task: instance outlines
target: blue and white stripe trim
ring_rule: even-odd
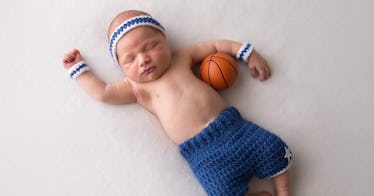
[[[252,44],[245,42],[247,43],[243,43],[243,44],[239,50],[236,56],[237,59],[240,60],[245,61],[243,62],[248,62],[248,58],[252,52],[254,48]]]
[[[165,34],[165,31],[162,25],[156,20],[150,16],[148,15],[141,15],[129,19],[120,24],[114,31],[110,37],[109,46],[109,51],[112,58],[115,63],[119,64],[118,61],[116,53],[116,46],[118,42],[126,33],[135,28],[141,26],[149,26],[161,31],[161,32]]]
[[[83,61],[81,61],[77,63],[68,69],[68,74],[71,79],[75,79],[79,77],[80,75],[89,70],[89,68],[87,64]]]

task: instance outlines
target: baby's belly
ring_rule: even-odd
[[[175,143],[179,144],[199,133],[201,130],[211,122],[227,107],[223,100],[216,92],[212,93],[207,92],[201,93],[194,92],[195,95],[193,96],[188,95],[179,97],[172,101],[171,100],[169,105],[164,104],[164,107],[160,107],[155,112],[159,119],[167,134]]]

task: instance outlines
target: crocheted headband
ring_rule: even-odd
[[[116,53],[116,46],[119,40],[128,32],[137,27],[142,26],[149,26],[154,28],[160,31],[165,35],[165,31],[161,24],[156,20],[150,16],[148,15],[139,15],[141,16],[136,16],[129,19],[125,21],[116,28],[110,37],[109,46],[109,51],[112,58],[115,63],[119,64]]]

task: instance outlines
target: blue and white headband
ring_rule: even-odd
[[[139,16],[133,17],[125,21],[117,27],[110,37],[109,46],[109,51],[112,58],[115,63],[119,64],[116,53],[116,46],[119,40],[128,32],[137,27],[142,26],[149,26],[154,28],[160,31],[165,34],[165,31],[162,25],[156,20],[150,16],[148,15],[141,15]]]

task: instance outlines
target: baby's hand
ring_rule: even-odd
[[[74,49],[68,53],[64,55],[63,60],[62,59],[65,68],[68,69],[80,61],[82,61],[82,57],[79,51],[80,50]]]
[[[249,57],[249,60],[248,65],[252,76],[255,78],[259,77],[259,78],[261,81],[266,80],[271,76],[271,72],[269,67],[265,59],[258,53],[254,50]]]

